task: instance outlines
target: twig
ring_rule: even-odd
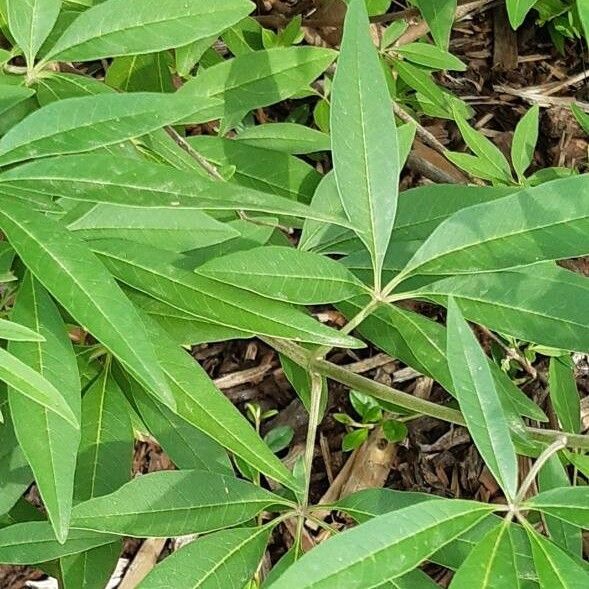
[[[460,411],[422,399],[359,375],[350,372],[344,368],[323,359],[314,358],[307,350],[291,342],[270,338],[263,338],[266,342],[301,366],[375,398],[390,402],[411,411],[460,425],[466,425],[465,419]],[[539,441],[551,443],[555,440],[560,439],[564,436],[560,431],[527,427],[526,430],[531,437]],[[577,434],[567,434],[567,446],[573,448],[582,448],[589,449],[589,436]]]

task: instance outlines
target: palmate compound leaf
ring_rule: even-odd
[[[273,526],[268,525],[261,527],[240,528],[219,531],[198,539],[179,549],[154,568],[139,585],[137,589],[165,589],[172,587],[179,589],[242,589],[255,573],[266,548]]]
[[[6,165],[34,158],[40,158],[53,155],[79,153],[117,144],[129,139],[143,135],[177,121],[193,108],[194,104],[175,95],[152,93],[132,93],[128,94],[106,93],[59,100],[37,110],[13,127],[0,140],[0,165]]]
[[[64,542],[67,536],[73,496],[74,476],[78,447],[80,439],[80,429],[37,403],[9,388],[10,409],[17,439],[32,469],[39,491],[58,540]],[[43,334],[44,342],[10,342],[9,351],[29,366],[36,370],[59,390],[79,422],[81,387],[75,354],[59,311],[46,291],[28,271],[19,289],[11,317],[20,323]]]
[[[248,0],[227,0],[212,4],[206,0],[166,0],[165,4],[158,0],[107,0],[81,13],[61,36],[45,57],[45,61],[87,61],[124,55],[133,55],[155,52],[180,46],[216,35],[239,21],[250,13],[254,7]]]
[[[311,219],[348,226],[348,221],[312,209],[306,205],[280,196],[261,192],[233,184],[208,179],[197,173],[175,169],[168,166],[144,160],[116,157],[111,155],[83,154],[39,160],[13,168],[0,175],[0,192],[16,196],[30,194],[49,199],[60,197],[81,201],[123,205],[129,207],[143,207],[167,209],[234,211],[240,210]]]
[[[138,477],[111,494],[89,500],[74,507],[72,521],[73,528],[138,537],[165,537],[214,531],[246,522],[270,505],[291,506],[290,502],[249,482],[207,471],[184,470],[180,471],[160,471]]]
[[[367,521],[373,517],[425,501],[440,500],[439,496],[423,493],[371,488],[357,492],[337,502],[335,505],[359,523]],[[472,552],[490,532],[502,525],[504,520],[500,517],[495,515],[490,515],[465,533],[443,547],[427,559],[452,570],[458,570]],[[515,524],[510,527],[510,540],[513,544],[517,573],[522,583],[536,578],[530,546],[524,527]]]
[[[588,176],[576,176],[550,182],[486,203],[467,208],[457,212],[438,226],[415,254],[403,271],[401,275],[426,274],[442,275],[468,274],[513,268],[545,261],[585,255],[589,252],[589,199],[587,195]],[[572,199],[571,194],[579,196]]]
[[[448,305],[447,334],[447,348],[448,364],[454,385],[456,394],[470,434],[485,463],[504,491],[508,499],[513,499],[517,493],[518,474],[517,457],[510,433],[508,423],[493,378],[487,358],[453,298],[449,296]]]
[[[428,501],[377,517],[357,527],[342,533],[318,546],[301,558],[271,585],[270,589],[331,589],[336,586],[348,589],[363,589],[367,587],[375,587],[412,570],[440,548],[465,532],[492,512],[493,506],[468,501],[443,499],[435,501]]]
[[[29,67],[33,66],[35,56],[54,26],[61,8],[61,0],[6,0],[7,16],[10,31],[18,45],[23,51]]]
[[[0,227],[19,256],[32,273],[72,316],[118,358],[123,365],[146,386],[151,393],[173,407],[174,401],[157,363],[154,352],[137,311],[130,301],[126,298],[110,274],[88,249],[84,242],[78,239],[57,222],[32,211],[12,197],[4,196],[0,217]]]
[[[341,50],[333,86],[331,112],[332,149],[335,179],[343,207],[357,234],[371,254],[376,290],[380,289],[382,265],[393,227],[397,205],[399,174],[400,170],[396,129],[392,113],[390,96],[382,67],[370,33],[368,17],[364,0],[351,0],[347,12]]]
[[[362,345],[359,341],[320,324],[305,313],[281,301],[274,301],[218,280],[205,277],[180,267],[179,255],[156,248],[117,240],[99,240],[91,245],[101,260],[119,281],[131,287],[203,320],[216,324],[262,335],[333,346],[356,347]]]

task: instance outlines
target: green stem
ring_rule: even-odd
[[[518,506],[525,500],[525,496],[535,480],[536,477],[541,469],[550,458],[559,451],[566,447],[568,442],[567,436],[561,434],[560,438],[554,441],[549,447],[545,449],[535,462],[522,483],[518,492],[514,500],[514,505]]]
[[[319,374],[311,372],[311,402],[309,414],[309,419],[304,458],[305,488],[302,503],[303,508],[307,508],[309,501],[309,494],[314,453],[317,431],[319,425],[321,408],[322,380]]]
[[[459,425],[466,425],[465,419],[460,411],[419,398],[349,371],[337,365],[320,358],[314,358],[312,353],[291,342],[270,338],[264,338],[267,343],[307,370],[327,377],[340,383],[378,399],[390,402],[413,412],[429,416]],[[539,441],[550,443],[563,437],[563,433],[559,431],[527,427],[527,432],[533,438]],[[589,436],[577,434],[567,434],[567,446],[573,448],[580,448],[589,449]]]
[[[369,315],[373,313],[380,303],[380,301],[376,299],[372,299],[369,303],[356,314],[340,331],[341,334],[348,335],[366,319]],[[318,358],[322,358],[332,349],[331,346],[321,346],[315,351],[314,356]]]

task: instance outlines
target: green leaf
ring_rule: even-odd
[[[433,2],[430,0],[415,0],[415,3],[418,7],[429,27],[432,35],[436,43],[443,49],[447,49],[449,41],[457,4],[456,0],[437,0]]]
[[[521,181],[524,177],[525,172],[532,163],[538,138],[539,128],[539,115],[540,111],[538,105],[535,105],[529,109],[516,126],[512,142],[511,151],[511,157],[514,168],[518,177]]]
[[[216,35],[179,47],[175,49],[175,65],[176,71],[181,78],[189,78],[193,69],[201,59],[205,53],[214,43],[217,39],[217,35]]]
[[[273,527],[266,526],[255,528],[240,528],[229,530],[223,530],[194,541],[175,552],[154,568],[142,582],[138,585],[138,589],[162,589],[169,587],[200,589],[218,589],[221,578],[223,589],[242,589],[249,580],[253,577],[262,558]]]
[[[305,162],[291,155],[250,145],[224,138],[201,135],[188,138],[189,144],[198,152],[218,167],[223,168],[234,166],[235,171],[230,181],[246,187],[304,202],[310,202],[321,177],[313,167]]]
[[[517,188],[505,187],[483,187],[448,185],[428,185],[400,192],[397,213],[390,244],[385,256],[384,269],[388,267],[387,262],[400,247],[399,241],[408,241],[425,240],[439,224],[459,210],[477,204],[500,198],[514,192]],[[352,232],[342,227],[328,225],[310,220],[305,222],[299,246],[300,249],[321,251],[328,247],[351,240]],[[313,209],[337,217],[345,215],[343,211],[332,173],[328,173],[322,180],[316,191],[311,205]],[[370,268],[370,262],[365,267]]]
[[[580,351],[589,351],[589,327],[586,320],[586,306],[589,301],[589,280],[580,275],[552,265],[543,264],[526,268],[500,272],[481,273],[474,275],[460,275],[440,280],[419,289],[415,292],[437,303],[446,304],[447,297],[452,296],[458,301],[466,318],[500,332],[528,341],[561,349]]]
[[[133,302],[153,319],[165,330],[169,337],[179,345],[187,346],[226,340],[231,339],[245,339],[253,337],[252,334],[199,320],[193,316],[167,304],[152,298],[140,292],[127,288],[127,295]]]
[[[75,497],[78,502],[110,493],[129,481],[131,475],[134,444],[133,431],[129,415],[129,408],[122,392],[107,366],[85,392],[82,404],[82,437],[76,473]]]
[[[209,180],[197,174],[146,161],[109,155],[74,155],[32,162],[12,169],[0,175],[0,191],[6,193],[27,194],[31,192],[51,198],[60,197],[82,201],[161,209],[170,209],[252,211],[313,219],[348,225],[346,221],[318,212],[303,204],[278,196],[249,189],[224,182]]]
[[[589,529],[589,487],[563,487],[545,491],[529,499],[525,504],[527,508],[539,510],[541,512],[555,517],[579,527]]]
[[[196,77],[181,88],[180,93],[192,99],[196,104],[204,98],[214,98],[221,99],[221,104],[201,114],[195,107],[195,113],[183,121],[187,123],[198,123],[221,118],[225,120],[225,127],[230,128],[240,121],[251,110],[271,105],[289,98],[304,89],[324,71],[334,60],[337,54],[332,50],[323,48],[306,46],[302,47],[277,48],[246,53],[200,71]]]
[[[430,68],[444,70],[466,71],[467,67],[461,60],[450,53],[436,46],[421,42],[415,42],[395,48],[395,52],[399,54],[409,61]]]
[[[365,337],[385,352],[440,383],[447,391],[456,396],[454,384],[449,371],[446,348],[447,332],[443,326],[419,314],[388,304],[379,308],[359,326],[358,331]],[[539,407],[521,391],[497,365],[488,361],[505,411],[510,411],[510,424],[512,428],[518,428],[517,413],[541,421],[548,420]],[[338,303],[338,308],[343,311],[348,318],[353,317],[362,307],[356,298],[355,300]]]
[[[541,589],[583,589],[589,585],[589,573],[566,553],[544,537],[539,535],[532,530],[528,530],[528,535],[532,549],[535,564],[538,575],[539,584]]]
[[[437,227],[409,263],[403,274],[453,274],[497,270],[532,264],[546,260],[554,260],[586,255],[589,251],[589,240],[585,238],[589,229],[589,200],[567,198],[569,194],[583,193],[587,179],[584,175],[555,181],[518,192],[500,199],[470,207],[457,212]]]
[[[589,115],[583,110],[575,103],[571,103],[571,110],[575,118],[585,133],[589,135]],[[589,25],[589,20],[587,22]]]
[[[364,0],[353,0],[348,8],[338,66],[333,85],[331,112],[332,145],[335,179],[343,207],[356,232],[371,254],[376,287],[379,291],[383,260],[391,235],[397,206],[398,184],[400,170],[396,129],[392,113],[389,93],[383,71],[369,31],[369,24]]]
[[[361,523],[368,521],[376,516],[399,510],[425,501],[442,499],[438,496],[424,493],[408,491],[399,491],[386,488],[368,488],[356,492],[336,502],[335,505],[337,509],[343,511],[352,517],[356,522]]]
[[[7,514],[15,505],[30,486],[33,481],[33,475],[22,450],[17,440],[9,411],[8,403],[4,401],[2,408],[4,422],[0,430],[0,514]]]
[[[239,133],[234,139],[252,146],[294,155],[301,155],[331,150],[330,138],[327,134],[312,128],[299,124],[284,122],[286,123],[272,123],[259,125],[247,128]]]
[[[11,198],[5,196],[0,214],[0,225],[14,249],[33,274],[77,321],[88,330],[108,349],[147,387],[149,391],[169,404],[173,403],[169,390],[157,365],[153,349],[149,343],[143,326],[135,308],[119,289],[111,276],[84,244],[54,220],[35,213]]]
[[[488,139],[480,132],[471,127],[459,111],[454,108],[453,111],[455,120],[466,144],[488,167],[492,176],[493,177],[508,184],[512,181],[511,169],[507,160],[501,151]]]
[[[349,589],[359,589],[376,586],[412,570],[437,550],[476,524],[493,510],[490,506],[462,500],[442,500],[422,503],[380,516],[324,542],[302,557],[271,585],[271,589],[324,589],[338,587]]]
[[[91,548],[107,544],[116,539],[113,535],[100,534],[84,530],[70,530],[66,543],[59,543],[56,539],[51,525],[45,521],[36,521],[32,522],[19,523],[0,530],[0,563],[19,565],[43,563],[61,557],[82,552]]]
[[[585,39],[589,39],[589,7],[581,1],[576,3],[576,7],[583,30],[584,31]]]
[[[470,589],[474,585],[479,589],[494,589],[515,588],[519,587],[519,583],[514,555],[514,547],[510,539],[510,523],[503,523],[490,531],[470,553],[462,565],[455,574],[450,585],[450,589]]]
[[[312,219],[306,219],[303,228],[298,248],[306,251],[315,249],[320,250],[331,245],[355,239],[353,232],[339,225],[331,225]],[[311,205],[312,210],[319,213],[329,215],[335,218],[346,219],[345,211],[342,206],[333,171],[329,171],[321,180],[315,191]]]
[[[582,557],[583,548],[582,543],[582,531],[577,527],[552,516],[545,515],[544,518],[547,530],[551,538],[557,545],[580,558]],[[570,486],[569,476],[560,460],[559,455],[553,455],[547,460],[538,473],[538,486],[540,493],[551,489]]]
[[[578,434],[581,430],[581,414],[580,397],[578,392],[574,370],[570,357],[566,357],[554,357],[550,359],[549,374],[549,386],[550,398],[557,416],[561,424],[564,431]],[[573,303],[574,299],[568,301]]]
[[[187,469],[208,470],[222,474],[229,475],[233,473],[230,461],[222,446],[184,419],[176,414],[144,392],[135,382],[127,380],[126,384],[132,392],[134,401],[144,423],[167,454],[179,469]]]
[[[67,226],[70,231],[75,231],[77,235],[86,240],[107,239],[123,239],[135,242],[148,244],[157,243],[167,250],[181,252],[213,245],[241,236],[239,232],[226,223],[220,222],[204,212],[195,210],[187,214],[186,210],[175,208],[164,209],[129,207],[104,203],[88,207],[88,203],[82,203],[80,207],[80,215],[75,215],[75,209],[67,215]]]
[[[288,247],[274,246],[264,246],[216,258],[198,267],[196,273],[270,298],[302,305],[324,304],[353,297],[365,291],[363,285],[341,264],[326,257]]]
[[[96,79],[82,75],[64,73],[48,72],[42,77],[36,83],[37,97],[41,106],[45,106],[53,102],[69,98],[78,97],[91,96],[99,94],[113,94],[115,91],[104,83]]]
[[[218,34],[252,12],[253,6],[248,0],[225,0],[219,4],[212,5],[205,0],[168,0],[163,4],[157,0],[107,0],[83,12],[62,35],[46,56],[44,60],[65,61],[90,61],[104,58],[155,52],[180,46]]]
[[[36,54],[51,31],[57,19],[61,6],[61,0],[6,0],[8,24],[11,32],[16,42],[23,51],[29,68],[32,68]]]
[[[477,204],[488,202],[501,198],[515,192],[518,188],[506,187],[488,187],[433,184],[405,190],[400,194],[396,219],[393,231],[391,247],[398,247],[397,241],[424,240],[431,234],[436,227],[453,214],[461,210]]]
[[[129,414],[129,408],[121,391],[112,377],[109,363],[86,391],[82,403],[82,436],[75,480],[74,497],[79,502],[114,491],[131,479],[134,444],[133,431]],[[122,547],[119,539],[112,543],[61,559],[60,566],[65,589],[75,589],[82,586],[86,589],[102,589],[108,581],[117,562]]]
[[[118,562],[122,547],[122,541],[118,539],[113,542],[92,548],[81,553],[60,558],[59,564],[63,589],[98,589],[103,589],[108,585]]]
[[[63,543],[67,537],[73,493],[75,467],[80,436],[80,429],[27,397],[9,389],[9,399],[11,414],[19,443],[33,471],[38,488],[58,540]],[[28,272],[20,287],[11,317],[20,323],[39,332],[43,338],[43,342],[11,342],[9,348],[12,354],[36,370],[61,393],[78,423],[80,419],[80,382],[75,355],[64,324],[57,308],[46,291]]]
[[[367,521],[373,517],[419,503],[432,500],[441,500],[439,496],[423,493],[372,488],[356,492],[335,504],[359,523]],[[503,521],[499,516],[491,515],[442,548],[430,557],[431,561],[456,571],[485,536],[498,527],[502,525]],[[510,529],[518,573],[521,579],[528,580],[535,577],[531,552],[525,531],[522,527],[514,524]]]
[[[107,71],[104,82],[110,86],[125,92],[174,92],[175,88],[170,70],[172,61],[169,51],[142,55],[124,56],[114,59]]]
[[[4,382],[15,391],[42,407],[45,407],[54,414],[62,418],[74,427],[79,428],[79,423],[71,408],[60,392],[42,375],[5,350],[0,347],[0,381]]]
[[[23,342],[44,342],[45,340],[44,336],[30,328],[24,325],[3,319],[0,319],[0,339]]]
[[[353,338],[343,335],[319,323],[304,313],[280,301],[273,301],[237,287],[196,274],[180,267],[179,257],[171,252],[130,242],[101,240],[92,244],[92,248],[115,277],[126,285],[190,314],[199,319],[227,327],[267,336],[291,339],[297,341],[335,346],[356,347],[360,343]]]
[[[345,435],[342,441],[342,451],[347,452],[354,450],[358,448],[367,440],[368,436],[368,429],[358,429],[349,432]]]
[[[187,110],[187,103],[173,95],[151,93],[113,94],[108,93],[66,99],[51,103],[31,114],[13,128],[0,139],[0,165],[6,165],[33,158],[38,158],[61,154],[68,154],[89,151],[102,147],[116,144],[173,123],[182,117]]]
[[[378,589],[439,589],[440,586],[436,583],[425,573],[421,569],[416,569],[400,577],[398,577],[379,586]]]
[[[74,507],[71,527],[138,537],[158,537],[177,536],[193,533],[203,533],[235,525],[249,520],[265,508],[274,504],[288,506],[289,502],[263,489],[245,481],[205,471],[186,470],[182,471],[162,471],[140,476],[111,494],[89,500]]]
[[[154,343],[159,362],[166,375],[176,401],[178,415],[203,432],[256,469],[293,490],[298,490],[297,484],[289,472],[262,441],[250,424],[222,392],[217,389],[201,366],[181,348],[171,340],[167,334],[152,321],[147,321],[150,337]]]
[[[513,29],[519,28],[523,23],[527,14],[537,2],[537,0],[506,0],[506,5],[510,23]]]
[[[447,346],[448,364],[457,397],[469,431],[478,450],[489,469],[505,492],[508,499],[513,499],[517,493],[518,475],[517,458],[507,422],[489,366],[488,360],[453,298],[449,296],[448,305],[447,334]]]
[[[309,373],[305,369],[294,362],[284,355],[279,354],[280,362],[286,378],[293,388],[306,409],[310,413],[312,400],[311,398],[312,379]],[[320,416],[324,417],[328,399],[328,391],[326,379],[322,378],[323,382],[321,394],[320,407]]]
[[[388,441],[393,443],[402,441],[407,437],[408,433],[408,429],[406,425],[402,422],[397,420],[385,420],[382,424],[383,433]]]
[[[11,109],[35,95],[34,90],[25,86],[10,84],[2,84],[0,80],[0,114],[5,115],[10,112]]]

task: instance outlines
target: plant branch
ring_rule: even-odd
[[[311,381],[311,402],[309,414],[309,419],[304,458],[305,487],[302,504],[305,509],[309,501],[309,493],[316,438],[320,419],[321,405],[322,379],[320,375],[315,372],[310,373]]]
[[[263,338],[267,343],[307,370],[327,377],[340,383],[378,399],[390,402],[411,411],[459,425],[466,425],[465,419],[460,411],[419,398],[412,395],[377,382],[322,359],[314,358],[312,353],[289,341],[270,338]],[[526,427],[527,432],[533,439],[547,443],[563,439],[563,433],[555,430]],[[566,434],[567,447],[589,449],[589,436],[578,434]]]
[[[565,448],[568,442],[567,436],[561,434],[560,438],[554,441],[549,447],[545,449],[535,462],[522,483],[514,501],[515,506],[517,506],[523,502],[528,491],[534,482],[536,477],[541,469],[550,458],[559,451]]]
[[[348,335],[365,320],[368,316],[374,312],[380,303],[380,301],[376,299],[371,299],[371,301],[354,316],[340,331],[341,334]],[[322,358],[333,348],[330,346],[321,346],[315,351],[314,356],[317,358]]]

